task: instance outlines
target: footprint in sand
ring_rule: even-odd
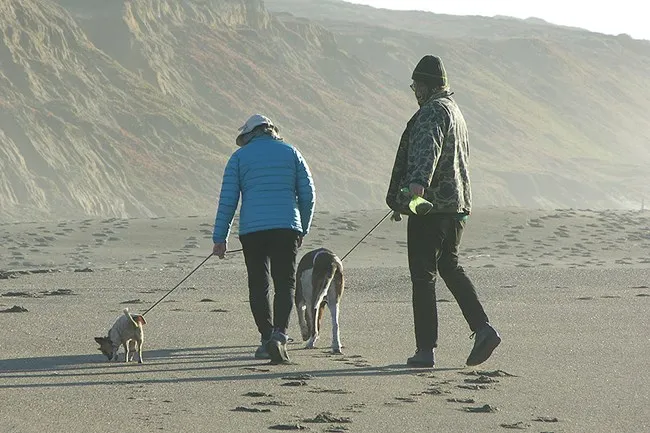
[[[0,313],[21,313],[28,312],[28,310],[22,306],[14,305],[13,307],[6,309],[0,310]]]
[[[453,403],[474,404],[475,402],[475,400],[471,398],[449,398],[445,401]]]
[[[251,408],[243,406],[238,406],[235,408],[231,410],[237,412],[259,413],[267,413],[271,412],[271,410],[267,408]]]
[[[343,354],[332,354],[331,352],[327,352],[328,355],[331,355],[332,360],[338,362],[342,362],[346,364],[346,365],[350,365],[361,368],[371,366],[371,364],[360,355],[340,356]]]
[[[301,424],[279,424],[275,425],[269,426],[269,429],[274,430],[290,431],[299,430],[308,430],[308,427],[300,425]]]
[[[519,422],[512,423],[508,424],[509,423],[503,423],[499,425],[502,427],[508,429],[526,429],[532,426],[530,425],[532,424],[519,421]]]
[[[461,384],[456,386],[458,387],[458,388],[471,390],[476,391],[481,390],[485,390],[490,388],[489,386],[482,384]]]
[[[417,394],[422,395],[440,395],[449,394],[452,392],[444,390],[438,387],[431,387],[426,390],[419,393]]]
[[[1,295],[1,296],[6,297],[11,297],[30,298],[36,298],[41,296],[27,292],[6,292]]]
[[[46,291],[40,292],[45,296],[66,296],[75,295],[75,293],[70,289],[55,289],[57,290],[50,291]]]
[[[315,393],[332,394],[351,394],[351,392],[346,390],[340,389],[329,389],[317,387],[316,387],[308,391],[311,393]]]
[[[244,394],[242,396],[255,398],[266,397],[273,397],[273,395],[263,392],[252,391]]]
[[[494,413],[498,411],[498,408],[495,406],[487,404],[486,404],[482,406],[466,407],[462,409],[466,412],[473,413]]]
[[[308,418],[303,420],[303,422],[308,423],[331,423],[329,424],[336,423],[352,423],[352,419],[349,417],[337,416],[329,412],[321,412],[312,418]]]
[[[266,368],[252,367],[244,367],[241,369],[254,372],[270,372],[271,370]]]
[[[555,423],[559,422],[559,419],[555,417],[543,416],[539,416],[532,420],[538,422],[551,423]]]
[[[144,301],[138,298],[139,299],[134,299],[120,302],[120,304],[139,304],[144,303]]]
[[[460,373],[462,374],[472,376],[477,376],[498,377],[518,377],[517,375],[511,374],[505,371],[501,370],[475,370],[477,371],[465,372]]]
[[[303,386],[307,386],[309,384],[304,380],[298,380],[296,381],[292,381],[286,382],[280,385],[280,386],[297,387]]]
[[[496,383],[500,382],[496,379],[490,377],[484,376],[478,376],[477,378],[471,379],[464,379],[464,382],[470,384],[486,384]]]
[[[286,407],[293,406],[292,404],[284,402],[285,401],[275,400],[269,400],[267,401],[261,401],[253,403],[254,405],[261,406],[269,406],[282,407]]]
[[[418,400],[412,397],[394,397],[394,398],[397,402],[410,403],[416,403]]]

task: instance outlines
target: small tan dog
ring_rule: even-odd
[[[332,322],[332,337],[331,348],[334,353],[341,353],[342,345],[340,340],[339,321],[340,304],[344,289],[344,279],[342,262],[333,252],[325,248],[321,248],[306,253],[299,262],[297,269],[295,304],[303,341],[307,341],[306,348],[314,348],[321,328],[324,313],[325,305],[330,309]]]
[[[132,361],[136,350],[138,353],[138,363],[143,363],[142,350],[144,339],[143,326],[147,323],[142,315],[134,314],[130,314],[128,308],[123,310],[124,314],[118,318],[112,327],[108,332],[108,336],[104,337],[95,337],[95,341],[101,346],[98,349],[107,357],[109,361],[118,359],[118,352],[121,345],[125,348],[125,362]]]

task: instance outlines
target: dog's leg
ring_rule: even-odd
[[[331,312],[332,334],[332,344],[331,346],[333,353],[341,353],[342,346],[340,338],[339,324],[340,302],[342,296],[344,283],[342,273],[338,272],[337,273],[334,278],[334,283],[328,292],[328,306]]]
[[[143,337],[138,340],[137,341],[138,362],[139,364],[143,363],[142,351],[143,347],[144,338]]]
[[[318,326],[318,331],[320,335],[320,330],[322,329],[323,317],[325,309],[327,303],[324,299],[320,304],[318,311],[318,316],[317,320]]]
[[[301,331],[301,334],[303,341],[307,341],[309,338],[311,333],[310,332],[307,320],[307,316],[306,312],[307,308],[304,303],[301,302],[296,304],[296,309],[298,317],[299,326]]]
[[[133,362],[138,349],[137,346],[137,340],[131,340],[130,344],[129,345],[129,362]]]
[[[309,317],[307,311],[307,299],[311,299],[312,287],[312,269],[307,269],[303,271],[298,271],[296,281],[296,289],[294,297],[294,301],[296,308],[301,335],[303,341],[307,341],[311,335],[311,331],[309,327]]]
[[[342,346],[340,341],[339,320],[339,305],[335,299],[330,299],[332,300],[328,300],[328,306],[330,310],[331,315],[332,327],[332,345],[331,343],[332,352],[340,355]]]
[[[318,322],[319,311],[320,307],[319,303],[314,304],[308,313],[309,317],[309,324],[311,335],[306,345],[306,348],[313,349],[317,340],[319,335]]]
[[[125,352],[125,361],[123,362],[129,362],[130,348],[130,341],[125,341],[123,344]]]

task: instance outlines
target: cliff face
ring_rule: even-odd
[[[423,54],[434,52],[444,57],[453,87],[470,124],[473,150],[472,165],[476,205],[577,206],[616,206],[643,194],[648,174],[650,127],[647,115],[650,87],[645,85],[650,56],[648,45],[628,38],[613,38],[543,25],[545,37],[510,34],[492,38],[465,34],[446,40],[431,34],[370,25],[343,19],[301,18],[274,10],[269,12],[260,0],[133,0],[129,1],[79,0],[2,0],[0,10],[0,220],[78,218],[88,216],[138,217],[213,213],[223,167],[234,147],[235,130],[250,114],[262,111],[277,122],[285,139],[301,149],[315,174],[319,210],[383,208],[383,198],[401,129],[417,107],[409,88],[411,68]]]

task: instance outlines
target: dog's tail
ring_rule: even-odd
[[[140,327],[146,323],[144,316],[140,315],[131,315],[129,312],[128,307],[123,310],[124,313],[135,327]]]
[[[322,253],[322,256],[317,257],[314,264],[314,272],[320,274],[316,276],[323,284],[322,289],[326,293],[335,276],[340,269],[341,265],[340,259],[331,253]]]

